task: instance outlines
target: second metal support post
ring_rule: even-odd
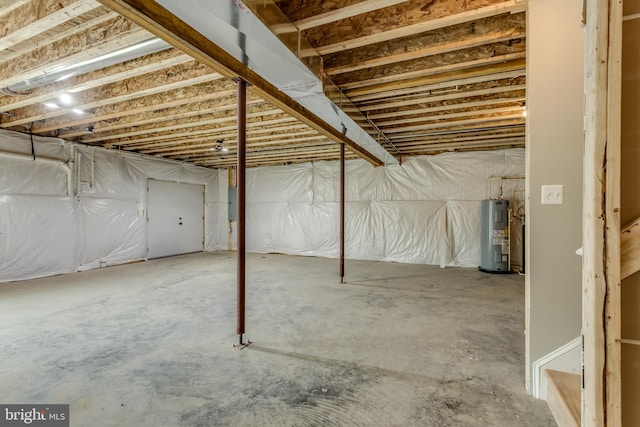
[[[246,211],[245,207],[246,195],[246,95],[247,83],[241,79],[237,79],[238,110],[237,119],[238,134],[237,143],[237,162],[236,179],[238,202],[238,221],[237,244],[237,282],[238,286],[237,305],[237,333],[239,336],[239,344],[244,345],[243,340],[243,336],[245,332],[245,231],[245,223]]]
[[[345,255],[345,144],[340,144],[340,283],[344,283],[345,269],[345,265],[344,261]]]

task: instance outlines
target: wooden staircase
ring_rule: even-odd
[[[580,427],[581,423],[581,379],[580,375],[548,369],[544,371],[547,378],[547,403],[559,427]]]

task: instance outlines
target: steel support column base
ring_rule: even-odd
[[[248,340],[245,342],[243,342],[242,337],[242,335],[240,335],[240,338],[238,343],[233,344],[233,347],[238,349],[241,350],[247,347],[253,343],[249,340]]]

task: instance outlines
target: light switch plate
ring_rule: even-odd
[[[542,189],[541,204],[563,205],[563,185],[543,185]]]

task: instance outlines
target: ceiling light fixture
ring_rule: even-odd
[[[48,102],[44,103],[44,105],[49,108],[55,109],[60,108],[57,104],[51,102]]]
[[[62,104],[66,104],[68,104],[67,105],[72,103],[73,99],[68,93],[63,93],[58,96],[58,98]]]
[[[215,147],[210,148],[211,151],[221,151],[225,152],[228,151],[228,148],[223,148],[222,144],[223,146],[224,139],[219,139],[215,141]]]
[[[85,112],[79,109],[75,108],[71,110],[73,111],[71,112],[73,112],[80,115],[85,114]]]

